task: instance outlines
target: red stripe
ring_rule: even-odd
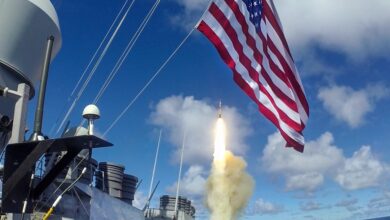
[[[301,89],[301,87],[292,71],[284,58],[280,52],[272,41],[271,41],[267,44],[269,45],[272,52],[273,52],[280,62],[288,78],[289,84],[291,84],[299,99],[304,109],[308,116],[309,116],[309,108],[305,95]],[[304,126],[303,122],[302,125]]]
[[[242,79],[241,75],[237,72],[233,70],[234,75],[234,79],[235,81],[240,87],[258,106],[260,112],[277,127],[283,137],[286,141],[287,142],[286,147],[292,147],[296,150],[300,152],[303,152],[304,148],[304,146],[296,141],[292,138],[282,129],[281,128],[278,120],[274,114],[265,106],[255,98],[253,91],[247,83]]]
[[[271,50],[275,55],[280,62],[286,75],[287,75],[289,83],[296,92],[299,99],[303,107],[307,113],[308,115],[309,113],[309,109],[307,101],[299,83],[296,78],[293,72],[285,59],[276,46],[272,40],[269,40],[267,45],[268,45]]]
[[[275,16],[271,8],[268,4],[267,1],[262,1],[263,5],[263,13],[266,17],[267,16],[268,21],[270,22],[279,36],[283,44],[284,48],[286,48],[286,49],[292,60],[292,56],[287,43],[286,39],[280,26],[278,21],[277,21]]]
[[[270,49],[275,48],[276,48],[273,42],[267,36],[267,40],[266,41],[265,37],[261,31],[258,35],[261,40],[263,44],[263,48],[265,48],[264,53],[264,55],[268,58],[271,69],[274,73],[278,72],[278,73],[283,76],[280,77],[286,78],[287,84],[291,89],[291,84],[289,80],[285,77],[285,73],[280,70],[279,68],[272,60],[267,49],[270,45]],[[294,111],[298,112],[298,109],[297,104],[295,100],[291,100],[291,98],[285,95],[283,96],[277,96],[281,99],[285,101],[285,103],[290,102],[291,102],[291,106],[290,107],[295,110]],[[301,119],[301,123],[297,125],[299,129],[296,131],[301,131],[305,128],[305,124],[304,124]],[[278,59],[280,61],[284,61],[284,57],[280,58],[277,53],[273,51],[275,55]],[[281,62],[282,68],[285,63]],[[278,50],[275,51],[279,52]]]
[[[274,106],[277,110],[279,114],[281,119],[291,126],[293,129],[301,130],[301,126],[300,123],[294,121],[286,115],[286,113],[276,105],[271,95],[267,92],[265,90],[259,80],[259,76],[255,69],[251,66],[251,62],[247,56],[244,53],[243,45],[239,42],[238,37],[236,32],[229,21],[223,13],[218,7],[218,6],[212,3],[209,11],[220,24],[222,26],[232,42],[234,48],[237,52],[239,56],[239,60],[248,71],[248,72],[251,77],[265,93],[272,102]],[[284,94],[272,81],[269,76],[265,73],[262,68],[261,73],[262,75],[269,85],[277,97],[294,111],[298,112],[295,102],[284,102],[290,98]]]
[[[256,45],[255,40],[251,34],[249,34],[249,28],[244,16],[241,12],[237,3],[233,0],[225,0],[227,4],[234,13],[235,16],[241,27],[243,32],[246,37],[246,42],[249,47],[254,51],[254,56],[256,61],[260,64],[262,64],[263,60],[261,53],[258,51]],[[288,80],[284,74],[270,58],[271,57],[267,56],[268,60],[270,60],[270,67],[277,77],[279,77],[287,86],[291,88],[291,86]],[[297,112],[298,112],[298,109],[294,100],[289,97],[282,92],[278,87],[272,83],[275,87],[277,87],[277,93],[278,95],[286,104],[288,106],[293,110]],[[262,72],[263,77],[267,79],[267,83],[272,84],[269,82],[272,82],[271,78],[264,72]],[[266,76],[263,75],[265,74]]]
[[[282,81],[284,81],[289,88],[292,89],[290,82],[285,75],[285,73],[281,71],[277,65],[275,64],[271,58],[267,49],[268,47],[268,37],[267,40],[261,31],[258,34],[259,37],[262,42],[263,46],[264,54],[267,58],[269,62],[271,69]],[[289,97],[283,93],[283,96],[277,96],[281,98],[279,99],[285,100],[291,102],[291,106],[290,106],[294,111],[298,112],[298,108],[296,102]]]
[[[272,117],[274,117],[273,113],[267,108],[262,104],[260,102],[259,107],[259,109],[261,113],[273,123],[278,129],[283,138],[286,140],[286,147],[292,147],[296,150],[300,152],[303,152],[304,146],[292,138],[282,129],[281,129],[279,124],[272,121]],[[276,118],[275,120],[277,120]]]
[[[253,90],[240,75],[235,68],[236,64],[230,55],[222,41],[206,23],[203,21],[199,24],[198,28],[214,45],[220,54],[225,63],[232,69],[234,79],[236,82],[253,101],[259,106],[259,110],[279,129],[286,142],[288,147],[293,147],[298,151],[302,152],[304,147],[286,133],[285,131],[280,128],[280,122],[272,112],[258,100]],[[265,89],[259,82],[259,76],[250,64],[250,60],[243,53],[243,48],[238,39],[237,34],[229,22],[223,14],[222,19],[223,25],[220,19],[213,15],[225,30],[229,38],[232,40],[233,46],[238,53],[240,62],[244,65],[252,79],[260,85],[259,88],[263,94],[270,98],[270,96]],[[255,55],[257,49],[253,38],[249,38],[248,27],[241,24],[244,32],[247,36],[246,44],[253,49],[256,61],[261,58],[261,54]],[[276,72],[275,75],[282,73],[282,71],[277,72],[275,68],[276,64],[269,57],[271,70]],[[279,113],[281,120],[285,121],[287,125],[294,129],[298,130],[292,126],[292,124],[282,119],[282,114]],[[275,104],[274,100],[270,99],[276,110],[280,111]],[[261,75],[267,80],[263,75],[267,75],[262,67]],[[236,6],[236,10],[233,10],[237,18],[237,4]],[[287,64],[283,58],[280,62],[284,64]],[[270,83],[271,88],[276,85]],[[231,0],[225,0],[232,4]],[[231,30],[228,32],[229,26]],[[297,80],[294,76],[293,79]],[[300,135],[301,132],[297,131]],[[265,50],[268,47],[264,47]],[[289,73],[293,75],[293,72]]]
[[[304,148],[304,146],[296,141],[287,134],[280,126],[279,121],[275,115],[264,105],[257,99],[252,89],[246,82],[238,72],[233,69],[234,79],[235,81],[246,94],[257,104],[260,112],[277,127],[283,137],[286,141],[287,142],[286,147],[292,147],[296,150],[300,152],[303,152]]]
[[[269,46],[271,47],[275,47],[276,48],[273,42],[270,39],[272,38],[267,37],[267,41],[265,38],[262,32],[259,32],[258,35],[263,43],[263,47],[266,48]],[[271,66],[275,65],[274,68],[280,69],[277,67],[272,60],[269,54],[267,49],[265,49],[264,52],[265,56],[267,57],[270,62],[270,66]],[[279,57],[277,52],[280,52],[276,49],[277,53],[273,51],[275,55],[281,63],[282,67],[285,67],[283,66],[288,64],[284,62],[284,57],[281,58]],[[305,123],[301,120],[301,122],[299,126],[300,129],[297,131],[302,131],[305,127]],[[300,101],[302,96],[299,95],[299,92],[303,92],[300,89],[299,85],[298,84],[299,90],[297,91],[294,89],[297,93],[297,95]],[[294,106],[295,106],[294,111],[296,108],[296,112],[298,112],[298,109],[296,101],[292,101]],[[303,106],[305,102],[307,105],[307,102],[304,95],[303,96],[304,101],[301,101],[301,102]],[[291,82],[288,78],[287,80],[288,81],[287,86],[288,84],[291,89]],[[279,98],[281,99],[285,99],[285,97],[280,96]],[[285,72],[281,72],[281,74],[285,75],[286,70]],[[291,100],[290,97],[286,97],[289,98],[286,100]],[[307,113],[308,115],[308,111],[306,111]],[[293,88],[295,88],[294,85]]]
[[[243,80],[241,75],[235,70],[235,65],[236,65],[234,61],[231,57],[226,48],[220,39],[208,25],[203,21],[201,21],[198,27],[199,30],[212,42],[222,58],[226,64],[230,67],[233,72],[233,77],[235,81],[246,94],[259,106],[259,110],[264,114],[266,118],[270,120],[280,131],[282,135],[288,143],[288,146],[292,146],[298,151],[302,152],[304,147],[294,140],[283,131],[280,127],[277,117],[260,102],[256,97],[251,87]]]
[[[277,50],[275,45],[272,46],[274,46],[274,50],[272,50],[278,58],[281,63],[288,78],[302,105],[304,109],[308,116],[309,116],[309,108],[307,100],[306,100],[304,92],[303,92],[300,84],[297,80],[295,75],[293,72],[285,59],[278,49]],[[265,22],[265,18],[266,16],[270,24],[274,29],[281,40],[284,47],[287,51],[289,56],[290,56],[291,60],[293,60],[291,53],[284,34],[272,11],[270,7],[266,1],[263,1],[263,7],[264,5],[262,18]]]
[[[219,38],[209,26],[203,21],[201,21],[198,27],[198,30],[200,30],[214,45],[218,51],[220,55],[226,64],[228,65],[230,69],[235,69],[235,63],[227,51],[225,47]]]
[[[262,58],[260,53],[257,49],[255,40],[249,32],[249,28],[244,16],[241,12],[237,3],[233,0],[224,0],[233,12],[242,29],[243,32],[246,37],[246,42],[249,47],[254,51],[254,55],[255,59],[260,65],[261,63]]]
[[[302,129],[301,124],[298,123],[294,121],[289,117],[288,116],[284,111],[279,110],[279,109],[276,104],[275,101],[269,93],[264,87],[262,84],[260,87],[260,91],[266,96],[267,96],[270,101],[274,107],[277,111],[281,120],[282,120],[292,128],[297,131],[302,131]]]
[[[236,32],[229,21],[223,13],[218,7],[215,3],[212,3],[209,10],[211,14],[217,21],[225,31],[227,35],[230,39],[236,52],[237,52],[239,56],[239,60],[247,70],[252,79],[259,85],[260,85],[259,79],[259,75],[256,71],[251,65],[251,62],[249,58],[244,54],[244,50],[243,45],[239,42],[237,33]]]
[[[233,71],[234,75],[233,77],[236,82],[244,91],[250,98],[258,104],[260,104],[261,103],[257,100],[256,96],[250,86],[246,84],[245,80],[242,79],[242,77],[235,69],[236,64],[232,58],[224,45],[220,39],[208,25],[203,21],[201,21],[198,27],[198,28],[214,45],[217,50],[224,61],[230,68]],[[275,116],[272,121],[275,125],[275,122],[279,127],[278,122],[278,121]]]

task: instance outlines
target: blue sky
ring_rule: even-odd
[[[256,107],[233,81],[231,72],[225,65],[210,42],[198,32],[194,32],[174,58],[150,86],[106,136],[115,146],[109,149],[99,149],[94,152],[94,157],[100,161],[114,161],[124,164],[128,173],[138,176],[143,182],[137,195],[137,202],[141,204],[147,195],[159,129],[164,129],[156,179],[161,181],[156,196],[174,192],[178,169],[178,152],[185,129],[187,136],[183,182],[183,193],[196,203],[200,218],[208,218],[202,200],[203,187],[212,160],[212,128],[216,119],[216,107],[219,100],[223,102],[225,119],[228,125],[228,149],[245,158],[248,164],[248,170],[256,182],[256,189],[242,219],[362,219],[390,215],[390,172],[389,127],[390,95],[389,58],[390,16],[387,11],[390,6],[387,0],[376,0],[368,3],[362,0],[348,0],[341,3],[335,0],[275,0],[287,38],[302,78],[311,109],[309,123],[304,132],[307,144],[303,155],[286,148],[274,126],[258,113]],[[98,132],[103,133],[117,116],[135,96],[185,36],[190,28],[197,20],[207,4],[205,0],[166,0],[161,3],[127,59],[98,104],[103,117],[96,122]],[[68,98],[93,54],[124,2],[120,1],[84,0],[51,0],[57,11],[62,31],[63,41],[62,49],[51,65],[45,106],[44,131],[48,133],[57,120],[69,106]],[[80,124],[82,108],[91,102],[134,32],[155,1],[138,1],[134,5],[108,52],[70,117],[73,126]],[[30,128],[33,119],[34,99],[29,112]]]

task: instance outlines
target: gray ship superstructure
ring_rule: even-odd
[[[163,196],[160,200],[160,208],[154,209],[146,207],[143,211],[132,206],[139,178],[125,172],[125,167],[119,164],[108,162],[98,162],[91,157],[93,148],[110,147],[111,143],[93,134],[93,120],[98,119],[100,114],[96,106],[88,106],[83,113],[83,117],[88,120],[88,128],[80,127],[69,129],[60,138],[48,138],[42,132],[43,109],[45,97],[47,77],[51,60],[55,58],[60,50],[62,42],[61,31],[56,11],[49,0],[0,0],[0,145],[2,164],[0,172],[2,184],[1,207],[1,219],[132,219],[136,220],[153,219],[174,219],[189,220],[194,218],[195,211],[189,200],[180,197],[177,210],[172,209],[172,197]],[[30,100],[39,92],[37,108],[35,116],[33,135],[29,138],[25,138],[27,112]],[[39,91],[35,88],[40,85]]]

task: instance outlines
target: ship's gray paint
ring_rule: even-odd
[[[27,106],[28,98],[28,94],[30,89],[28,85],[24,83],[22,83],[18,85],[17,93],[18,92],[19,93],[19,97],[18,97],[15,105],[15,109],[13,122],[11,138],[10,137],[9,143],[19,143],[24,141],[24,136],[26,124]]]
[[[88,194],[92,197],[91,200],[90,220],[113,220],[111,219],[120,220],[126,220],[130,219],[139,220],[144,220],[144,213],[140,210],[124,202],[119,199],[111,197],[106,193],[104,193],[97,189],[93,187],[89,187],[83,184],[77,184],[77,187],[82,190],[87,194]]]
[[[53,46],[52,60],[61,49],[62,41],[60,29],[57,15],[53,6],[49,0],[0,0],[0,86],[4,87],[8,87],[13,90],[17,90],[18,83],[27,83],[30,87],[30,98],[32,98],[39,82],[44,58],[47,39],[52,34],[56,39]],[[13,117],[13,109],[14,101],[10,100],[5,101],[5,97],[0,97],[0,113]]]

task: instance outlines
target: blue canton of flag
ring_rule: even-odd
[[[260,31],[260,27],[262,8],[262,0],[243,0],[243,1],[246,5],[249,12],[250,17],[249,15],[250,20],[254,25],[256,29],[256,31]]]

